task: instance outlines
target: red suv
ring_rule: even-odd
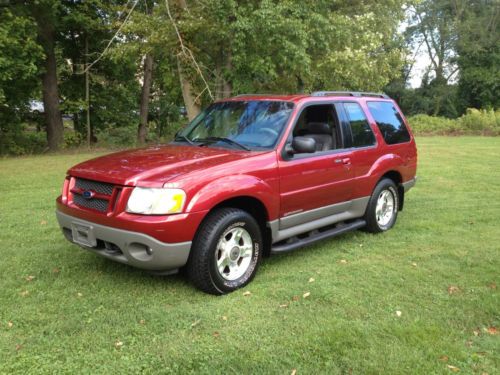
[[[407,191],[415,184],[417,154],[415,142],[407,123],[396,103],[384,94],[349,92],[316,92],[310,95],[272,96],[244,95],[216,102],[208,107],[168,144],[115,153],[78,164],[68,171],[61,196],[57,200],[57,218],[65,236],[70,241],[106,258],[155,272],[170,273],[186,266],[188,276],[199,289],[212,294],[224,294],[246,285],[254,276],[263,255],[287,252],[348,231],[363,228],[370,232],[383,232],[393,227]]]

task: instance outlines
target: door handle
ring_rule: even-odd
[[[334,159],[334,163],[336,164],[340,164],[349,165],[351,164],[351,159],[349,158],[336,158],[338,159]]]

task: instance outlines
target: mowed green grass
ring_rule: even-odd
[[[410,374],[451,373],[458,368],[460,373],[494,374],[500,371],[500,336],[494,333],[500,328],[500,302],[498,288],[500,273],[500,138],[464,137],[418,138],[419,156],[418,184],[407,196],[405,207],[394,229],[382,235],[372,235],[358,231],[288,254],[265,259],[254,281],[247,288],[219,298],[198,292],[181,276],[159,277],[103,259],[67,242],[60,232],[54,214],[54,202],[68,167],[95,154],[45,156],[0,160],[0,373],[181,373],[290,374],[295,368],[298,374]]]

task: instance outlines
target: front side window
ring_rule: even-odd
[[[232,144],[238,144],[250,149],[272,149],[276,144],[284,128],[293,109],[293,103],[281,101],[254,100],[256,101],[235,101],[216,103],[212,104],[193,120],[184,130],[179,133],[179,140],[183,139],[192,143],[205,143],[209,145],[228,147]]]
[[[293,130],[293,137],[300,136],[312,138],[316,141],[316,152],[330,151],[334,149],[341,148],[337,117],[334,106],[331,104],[316,104],[305,107],[302,111]]]
[[[356,103],[343,103],[346,112],[349,119],[351,129],[352,137],[352,147],[360,147],[371,146],[375,144],[375,137],[372,130],[360,105]]]
[[[375,101],[369,101],[367,105],[371,114],[376,122],[381,132],[384,139],[387,144],[393,144],[402,143],[410,141],[410,136],[401,115],[391,102]]]

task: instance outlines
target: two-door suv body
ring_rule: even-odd
[[[159,273],[168,273],[185,267],[189,277],[198,288],[213,294],[223,294],[244,286],[253,278],[263,255],[288,251],[361,227],[370,232],[382,232],[392,228],[403,205],[405,193],[416,181],[417,152],[413,136],[403,115],[395,102],[383,94],[348,92],[317,92],[309,95],[273,96],[244,95],[216,102],[208,107],[168,144],[115,153],[78,164],[68,171],[61,196],[57,198],[57,218],[65,236],[68,240],[109,259]]]

